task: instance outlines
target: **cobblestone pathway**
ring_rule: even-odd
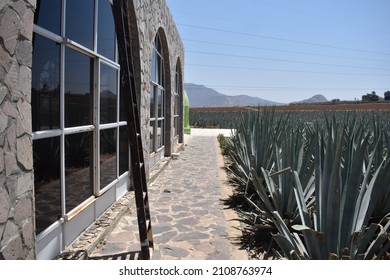
[[[185,148],[177,159],[173,159],[166,168],[153,182],[149,187],[149,193],[155,249],[153,255],[153,259],[170,260],[182,259],[187,260],[212,260],[247,259],[246,252],[238,249],[234,239],[237,233],[230,219],[235,217],[233,211],[226,209],[221,200],[226,194],[226,187],[221,182],[221,165],[218,145],[216,137],[210,136],[191,136],[187,141]],[[125,215],[106,239],[92,253],[92,257],[106,254],[112,254],[139,250],[137,222],[134,213]]]

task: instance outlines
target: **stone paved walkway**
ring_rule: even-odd
[[[222,157],[219,153],[218,143],[215,135],[202,136],[195,133],[187,138],[185,148],[180,154],[177,159],[173,159],[165,169],[149,186],[149,193],[154,241],[153,259],[170,260],[205,260],[248,259],[245,250],[240,250],[235,239],[240,233],[231,219],[236,217],[234,211],[226,208],[221,201],[229,195],[229,188],[224,184],[225,174],[221,168],[223,164]],[[113,230],[92,253],[92,257],[110,254],[115,254],[139,250],[137,221],[135,211],[131,214],[126,214],[118,223]]]

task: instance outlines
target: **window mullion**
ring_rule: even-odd
[[[60,128],[61,132],[60,139],[60,166],[61,166],[60,170],[61,174],[60,178],[61,182],[61,209],[62,217],[65,217],[66,213],[66,196],[65,173],[65,136],[64,132],[65,126],[65,45],[62,44],[60,48]],[[65,7],[63,10],[62,31],[64,35],[65,17]],[[65,6],[65,3],[62,4]]]
[[[155,99],[154,106],[154,112],[155,120],[153,130],[154,153],[155,152],[158,150],[158,144],[157,140],[158,136],[157,134],[158,130],[158,117],[159,119],[158,112],[158,89],[156,90],[154,90],[154,101]]]
[[[94,29],[93,27],[94,33],[94,39],[93,48],[95,53],[97,53],[97,32],[98,32],[97,28],[98,24],[98,9],[99,9],[98,5],[98,1],[96,0],[94,2]]]
[[[99,196],[100,192],[100,134],[100,64],[100,60],[95,60],[94,75],[94,92],[93,96],[95,97],[93,101],[94,106],[93,113],[94,117],[93,121],[95,126],[94,134],[94,139],[93,143],[94,147],[94,157],[93,161],[94,167],[94,174],[93,178],[94,178],[93,190],[95,196]]]

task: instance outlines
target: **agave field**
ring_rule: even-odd
[[[235,132],[232,138],[224,139],[224,152],[229,162],[227,169],[231,183],[234,188],[240,220],[244,226],[244,234],[249,247],[261,246],[266,253],[278,258],[299,259],[390,259],[390,114],[390,110],[350,111],[280,111],[272,109],[257,109],[259,110],[234,111],[229,114],[225,112],[217,112],[210,121],[222,120],[214,127],[234,128]]]

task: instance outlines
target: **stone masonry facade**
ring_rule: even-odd
[[[0,7],[0,259],[35,259],[37,254],[35,246],[34,203],[34,184],[31,111],[31,74],[33,45],[32,43],[34,14],[37,0],[0,0]],[[159,33],[165,51],[164,66],[167,72],[165,76],[167,112],[166,119],[173,127],[173,101],[170,93],[174,90],[176,68],[179,63],[182,86],[184,73],[184,48],[177,30],[165,0],[128,0],[133,2],[132,20],[134,69],[139,93],[141,127],[143,134],[143,140],[146,169],[149,173],[148,159],[149,155],[149,140],[150,80],[151,58],[155,36]],[[170,140],[166,145],[165,153],[168,157],[175,148],[173,141],[173,130],[169,129],[165,137]]]
[[[184,76],[184,47],[172,17],[166,4],[166,0],[134,0],[134,5],[138,28],[139,47],[142,54],[140,60],[139,71],[137,71],[137,65],[135,65],[136,72],[141,75],[141,81],[138,83],[141,87],[140,110],[141,120],[141,128],[143,132],[149,132],[149,123],[150,83],[151,55],[152,57],[153,44],[156,34],[159,34],[162,40],[163,48],[165,55],[164,60],[166,73],[170,73],[170,75],[165,75],[166,92],[169,93],[173,91],[175,82],[174,75],[177,63],[181,64],[180,65],[182,80]],[[168,113],[166,117],[168,120],[172,120],[173,105],[173,101],[168,93],[166,103],[171,107],[165,108]],[[149,137],[148,133],[143,133],[143,143],[145,150],[145,159],[149,158]],[[166,156],[170,156],[170,150],[171,152],[176,148],[171,145],[172,142],[166,142]],[[169,130],[169,139],[173,139],[173,131]],[[146,170],[149,170],[149,164],[146,160]],[[173,126],[172,122],[169,127]]]
[[[0,257],[7,259],[35,259],[34,224],[33,215],[34,211],[33,194],[33,167],[31,121],[31,75],[32,53],[32,25],[34,14],[35,0],[15,1],[3,0],[0,5],[0,143]]]

